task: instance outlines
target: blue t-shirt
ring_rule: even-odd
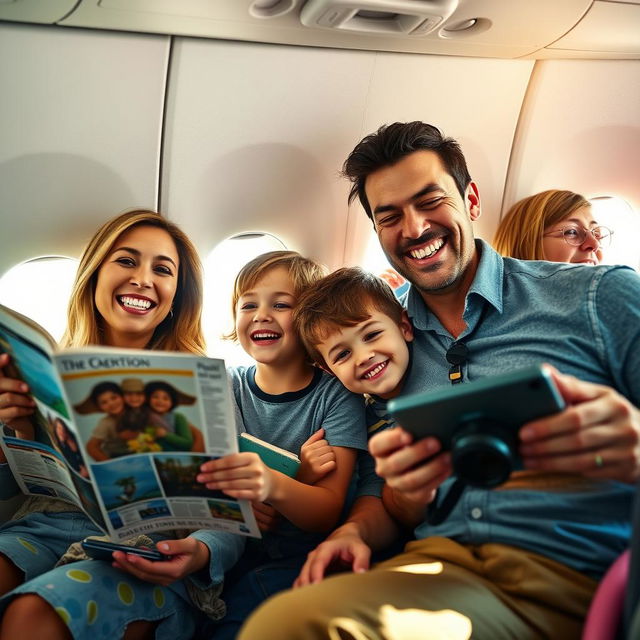
[[[270,443],[298,454],[303,443],[320,428],[325,428],[325,437],[331,446],[365,449],[367,440],[362,397],[345,389],[337,379],[318,369],[314,373],[312,381],[302,390],[275,395],[265,393],[255,383],[255,366],[228,369],[234,398],[241,414],[242,423],[247,432]],[[267,553],[274,559],[308,552],[322,540],[326,534],[306,532],[284,519],[277,531],[264,534],[262,542]]]
[[[362,496],[372,496],[381,497],[384,480],[375,473],[375,461],[368,451],[359,451],[357,461],[357,475],[352,501]],[[388,428],[395,426],[395,420],[387,413],[387,401],[375,396],[365,395],[365,415],[367,427],[367,439]]]
[[[466,298],[464,318],[468,327],[457,337],[467,345],[470,359],[463,365],[464,380],[473,380],[542,362],[550,363],[563,373],[614,388],[636,406],[640,406],[640,277],[631,269],[620,266],[587,266],[503,258],[483,241],[475,241],[480,254],[479,267]],[[622,483],[589,479],[578,475],[525,474],[495,490],[467,488],[450,516],[437,527],[424,522],[416,528],[416,537],[443,536],[468,544],[495,542],[533,550],[597,579],[628,545],[631,531],[630,517],[634,487]],[[450,384],[445,353],[455,339],[427,308],[417,290],[412,286],[404,301],[415,330],[412,369],[402,393],[414,393]],[[446,492],[453,479],[448,479],[440,490]]]

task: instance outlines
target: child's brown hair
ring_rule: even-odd
[[[296,299],[312,284],[321,279],[327,271],[325,266],[311,259],[306,258],[294,251],[279,250],[265,253],[258,256],[244,265],[236,277],[232,297],[232,312],[234,324],[234,329],[223,337],[237,342],[238,338],[235,328],[238,301],[243,294],[250,289],[270,270],[277,267],[285,267],[288,271],[293,284]]]
[[[328,337],[334,330],[355,325],[369,318],[373,310],[387,314],[395,323],[401,323],[403,308],[390,287],[384,280],[358,267],[340,268],[313,285],[313,289],[307,289],[299,299],[293,315],[294,325],[311,358],[318,364],[328,370],[328,365],[317,349],[317,345]]]

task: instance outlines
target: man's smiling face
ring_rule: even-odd
[[[365,191],[373,213],[375,227],[383,251],[394,268],[424,293],[448,292],[459,287],[475,255],[472,221],[478,218],[480,213],[478,192],[474,183],[469,183],[463,199],[458,191],[454,180],[444,167],[436,152],[424,150],[412,153],[390,166],[384,167],[370,174],[366,180]]]

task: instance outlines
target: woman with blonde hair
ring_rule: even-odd
[[[170,549],[170,562],[155,563],[169,566],[160,578],[141,573],[125,554],[114,557],[114,564],[85,560],[69,566],[55,566],[70,544],[102,532],[72,504],[53,497],[30,496],[11,521],[0,528],[0,610],[3,614],[0,638],[41,638],[79,639],[156,637],[176,639],[192,637],[198,622],[198,611],[190,597],[185,576],[207,566],[213,545],[217,552],[224,544],[224,537],[211,541],[210,532],[197,532],[184,539],[163,541]],[[69,325],[62,344],[76,346],[99,344],[119,348],[166,349],[197,354],[205,353],[201,327],[202,275],[195,247],[178,227],[151,210],[133,210],[108,220],[91,239],[81,259],[69,307]],[[35,404],[24,381],[2,375],[2,369],[9,364],[9,355],[0,353],[0,419],[23,440],[37,439]],[[0,458],[0,500],[20,491],[2,454]],[[207,542],[198,540],[199,533]]]
[[[594,220],[590,204],[583,196],[570,191],[553,189],[545,191],[525,198],[514,204],[502,219],[494,237],[493,244],[496,250],[504,256],[527,260],[540,260],[595,265],[601,262],[604,248],[609,245],[613,231],[599,224]]]
[[[202,287],[202,270],[196,250],[184,232],[177,226],[155,212],[148,210],[132,210],[115,217],[105,223],[90,240],[81,258],[68,309],[68,325],[60,343],[64,347],[105,344],[104,320],[94,302],[99,270],[119,237],[130,229],[137,226],[151,226],[166,231],[174,242],[180,261],[176,291],[169,313],[157,326],[149,343],[143,348],[169,350],[204,354],[204,340],[201,327]]]

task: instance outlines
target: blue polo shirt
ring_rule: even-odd
[[[480,257],[477,273],[467,295],[463,317],[468,327],[457,338],[469,348],[469,358],[462,368],[465,382],[543,362],[550,363],[562,372],[616,389],[636,406],[640,406],[640,276],[630,268],[619,266],[587,266],[503,258],[481,240],[475,241]],[[634,487],[619,482],[595,480],[572,474],[557,474],[524,471],[515,473],[507,484],[492,490],[467,488],[450,516],[437,527],[424,522],[416,528],[416,537],[443,536],[468,544],[501,543],[535,551],[598,579],[613,561],[628,545],[631,529],[630,517]],[[403,300],[415,329],[413,366],[402,393],[414,393],[450,384],[445,353],[455,339],[429,310],[413,285]],[[441,489],[446,492],[453,479],[448,479]]]

